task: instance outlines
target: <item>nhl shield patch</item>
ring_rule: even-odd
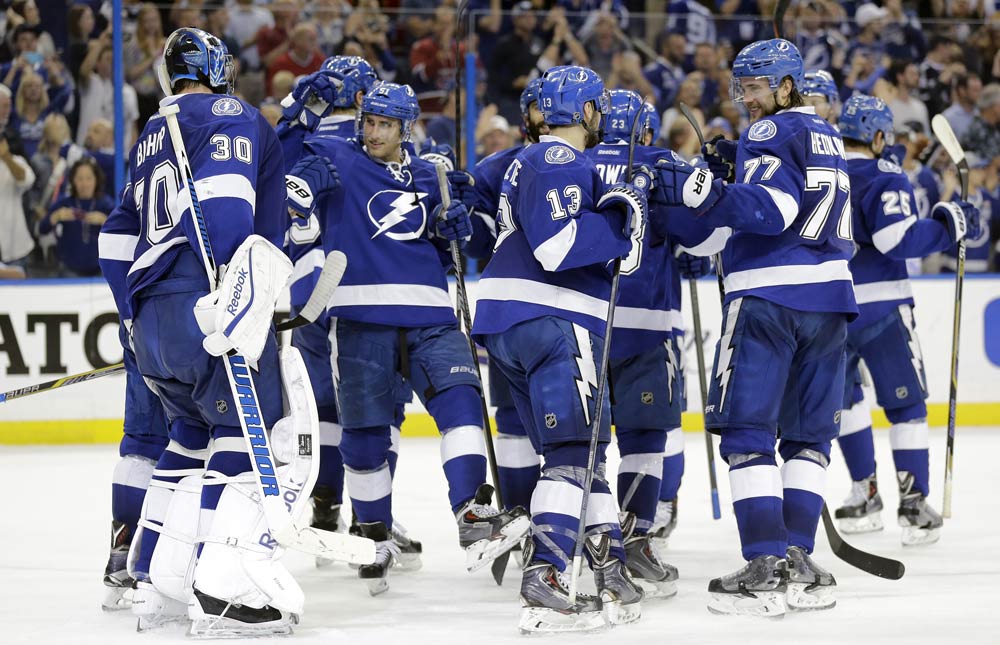
[[[545,416],[545,427],[551,429],[557,427],[557,416],[553,413],[547,413]]]
[[[228,403],[224,400],[217,400],[216,405],[217,411],[221,414],[225,414],[228,410]]]
[[[908,388],[905,386],[900,386],[895,389],[895,394],[898,399],[902,400],[908,398]]]
[[[640,398],[641,402],[646,405],[652,405],[654,401],[654,397],[652,392],[642,392]]]

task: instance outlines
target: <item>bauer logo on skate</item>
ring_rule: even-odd
[[[252,449],[252,457],[260,474],[261,487],[265,496],[278,496],[280,492],[266,432],[261,418],[256,394],[252,380],[244,358],[239,355],[231,355],[226,357],[231,369],[239,399],[239,403]]]
[[[396,241],[414,240],[421,238],[425,230],[427,217],[426,209],[422,200],[428,193],[415,192],[406,192],[398,190],[383,190],[375,194],[368,202],[367,207],[369,219],[376,229],[370,239],[374,239],[382,235]]]

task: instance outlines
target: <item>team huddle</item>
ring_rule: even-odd
[[[319,567],[348,559],[373,596],[388,590],[391,572],[419,569],[423,545],[397,521],[393,484],[406,405],[416,395],[437,424],[448,499],[468,571],[504,564],[513,552],[522,563],[520,632],[584,632],[637,621],[645,602],[677,594],[678,569],[665,561],[668,537],[675,530],[684,460],[681,412],[686,408],[680,285],[715,270],[723,279],[723,319],[704,409],[707,429],[721,437],[745,567],[709,582],[709,611],[766,616],[834,607],[835,578],[812,559],[832,441],[837,437],[855,485],[836,516],[846,532],[882,529],[870,414],[862,388],[862,358],[888,419],[900,493],[898,516],[904,545],[938,540],[942,519],[929,504],[927,393],[905,263],[979,235],[979,212],[966,201],[938,202],[926,220],[917,218],[910,181],[893,160],[892,113],[879,99],[857,94],[840,107],[835,86],[824,72],[805,74],[798,49],[782,38],[755,42],[735,57],[731,96],[746,107],[752,124],[738,139],[708,141],[695,165],[654,144],[660,138],[657,111],[632,91],[609,91],[590,68],[558,65],[529,83],[520,98],[525,144],[489,156],[466,173],[447,146],[415,147],[409,139],[421,111],[411,87],[383,82],[362,58],[334,56],[286,97],[277,131],[252,106],[233,96],[231,60],[219,38],[187,27],[169,36],[158,75],[166,97],[129,154],[128,183],[100,235],[101,264],[119,309],[127,375],[125,434],[113,480],[111,553],[104,577],[108,610],[131,608],[141,631],[181,622],[198,638],[289,634],[303,612],[303,593],[280,559],[286,548],[312,549]],[[485,262],[470,327],[460,325],[446,275],[462,270],[459,252]],[[278,296],[286,286],[296,321],[290,347],[279,348],[273,318]],[[332,258],[347,258],[342,277],[318,315],[310,312]],[[621,461],[614,487],[605,462],[613,424]],[[593,572],[595,595],[577,589],[581,554]],[[475,345],[487,351],[490,391],[483,392]],[[497,436],[488,435],[487,401],[496,408]],[[457,308],[469,314],[462,285]]]

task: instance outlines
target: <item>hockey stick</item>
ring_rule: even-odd
[[[346,256],[341,251],[334,251],[328,255],[316,285],[306,304],[297,316],[276,325],[276,332],[292,330],[313,323],[326,308],[345,271],[347,262]],[[5,392],[0,394],[0,403],[30,395],[47,392],[59,388],[86,382],[107,376],[117,375],[125,370],[124,363],[120,363]]]
[[[791,0],[778,0],[775,6],[773,17],[773,25],[774,33],[776,38],[783,38],[784,17],[790,5]]]
[[[483,430],[489,468],[493,480],[498,507],[502,510],[506,509],[502,496],[494,443],[490,427],[488,408],[482,386],[482,377],[474,341],[471,336],[472,322],[465,281],[461,261],[461,252],[457,241],[451,240],[450,248],[456,279],[456,290],[457,308],[460,312],[476,375],[480,383],[479,395],[483,419]],[[451,203],[451,198],[446,169],[442,164],[435,164],[442,203],[442,213],[447,210]],[[495,559],[491,567],[494,579],[498,585],[502,585],[503,577],[511,552],[506,551]]]
[[[948,414],[948,429],[945,461],[944,496],[942,510],[943,517],[952,518],[952,498],[954,442],[956,429],[958,374],[962,298],[966,255],[966,242],[964,238],[958,242],[953,317],[953,326],[952,347],[950,363],[950,384]],[[968,196],[969,168],[964,152],[946,118],[939,114],[932,119],[932,130],[958,170],[960,180],[961,200],[966,200]]]
[[[306,482],[297,490],[283,490],[278,476],[269,436],[260,414],[256,387],[250,372],[251,367],[245,357],[233,350],[221,358],[224,363],[234,402],[238,402],[240,408],[239,419],[264,515],[270,536],[282,547],[299,550],[329,559],[343,560],[359,564],[371,564],[375,558],[375,543],[365,538],[298,526],[286,505],[286,496],[298,497],[312,489],[318,470],[318,462],[314,462]],[[209,285],[218,287],[217,267],[191,168],[178,123],[179,106],[176,102],[161,107],[159,113],[165,118],[183,187],[187,189],[193,221],[197,232],[197,245],[205,267]],[[299,445],[300,455],[308,454],[312,447],[307,445]],[[318,437],[313,436],[313,445],[318,445]]]

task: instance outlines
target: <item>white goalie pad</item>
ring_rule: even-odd
[[[215,356],[221,356],[234,349],[251,361],[258,360],[263,350],[272,321],[276,302],[293,269],[293,265],[287,256],[261,236],[251,235],[241,244],[232,257],[219,288],[198,300],[193,310],[201,331],[207,336],[202,343],[206,351]]]
[[[195,553],[196,541],[199,529],[202,483],[202,477],[198,475],[188,475],[181,480],[171,495],[162,527],[147,525],[143,526],[144,531],[156,530],[159,535],[150,563],[149,578],[158,592],[186,604],[190,594],[190,575]]]
[[[280,363],[286,415],[275,424],[271,432],[271,441],[274,457],[284,465],[278,467],[278,474],[285,501],[293,523],[298,519],[309,504],[309,496],[318,476],[319,460],[314,454],[320,447],[320,426],[313,391],[304,362],[298,349],[291,347],[282,348]]]

